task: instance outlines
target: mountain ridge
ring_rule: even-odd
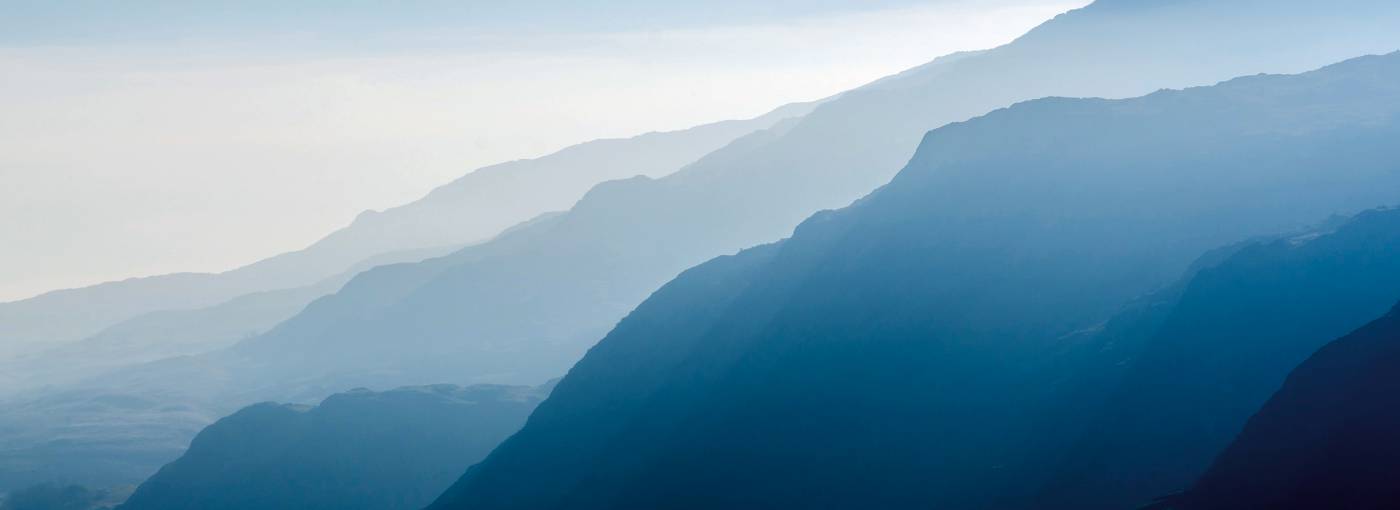
[[[716,122],[682,130],[648,133],[629,138],[603,139],[577,144],[539,158],[516,160],[480,168],[433,190],[420,199],[385,211],[361,213],[352,223],[299,250],[282,253],[227,271],[212,273],[188,272],[130,278],[82,287],[52,291],[24,299],[0,303],[0,346],[39,343],[55,344],[94,334],[97,329],[146,311],[210,306],[246,293],[307,285],[345,270],[358,261],[388,252],[483,242],[511,226],[547,212],[567,208],[595,182],[632,175],[666,175],[731,140],[789,117],[803,115],[817,102],[788,104],[753,119]]]
[[[657,281],[630,289],[615,298],[612,290],[624,288],[613,281],[587,285],[578,275],[562,274],[551,283],[529,292],[531,296],[576,293],[608,293],[597,302],[616,302],[568,337],[585,340],[599,335],[659,282],[706,258],[783,237],[810,212],[844,205],[884,183],[907,160],[895,146],[915,147],[926,130],[915,125],[933,126],[979,114],[979,100],[950,103],[939,96],[962,97],[966,87],[956,72],[992,73],[983,60],[1009,53],[1016,64],[1033,61],[1032,70],[1044,67],[1039,55],[1059,48],[1027,50],[1025,40],[1048,37],[1030,35],[1002,48],[947,57],[900,79],[881,81],[846,93],[815,108],[810,114],[768,136],[750,135],[664,179],[603,184],[598,190],[613,200],[587,195],[561,221],[575,229],[596,231],[596,240],[583,240],[572,234],[542,232],[535,245],[568,246],[570,263],[603,256],[632,261],[632,274],[607,278]],[[436,346],[452,326],[454,335],[496,343],[495,327],[510,329],[510,335],[535,336],[537,331],[515,323],[487,327],[446,320],[445,314],[461,312],[432,306],[432,302],[480,303],[486,293],[469,290],[493,279],[490,273],[546,271],[517,262],[489,262],[483,257],[473,265],[458,265],[455,285],[442,278],[404,298],[402,317],[386,318],[384,323],[438,324],[408,338],[422,337],[423,345]],[[821,161],[798,145],[829,144],[838,133],[852,135],[841,151],[821,150]],[[562,371],[581,348],[574,353],[515,383],[543,379]],[[1098,11],[1092,6],[1060,16],[1045,26],[1088,18],[1097,23]],[[1103,92],[1131,89],[1122,77],[1113,77],[1110,84],[1085,87]],[[802,205],[780,206],[769,205],[775,193],[801,199]],[[955,80],[956,86],[935,81],[930,87],[903,88],[932,76]],[[886,126],[877,131],[850,133],[833,130],[862,125]],[[618,253],[616,246],[627,246],[637,252],[656,254],[643,260],[634,254]],[[874,116],[897,110],[899,127]],[[514,255],[523,259],[541,257],[538,247]],[[934,120],[920,119],[915,111],[932,110]],[[610,275],[616,270],[604,265],[591,272]],[[349,333],[320,333],[322,338],[356,336]],[[1017,91],[996,90],[995,96],[1015,97]],[[506,316],[500,313],[479,320],[492,323]],[[689,239],[677,239],[676,230],[692,233]],[[1050,92],[1073,88],[1057,82]],[[1179,75],[1163,82],[1191,82]],[[576,315],[579,307],[568,305],[562,309]],[[800,174],[807,166],[815,168],[808,177]],[[1184,72],[1207,76],[1215,70]],[[723,187],[716,187],[722,178],[731,181]],[[668,257],[661,266],[655,258]],[[1090,44],[1076,41],[1074,48]],[[436,315],[422,311],[440,309]],[[1096,32],[1080,39],[1094,39]],[[703,191],[681,192],[679,188]]]
[[[78,402],[99,390],[131,394],[175,395],[193,407],[243,404],[260,400],[309,401],[356,386],[391,387],[408,384],[501,382],[531,384],[560,375],[663,282],[706,260],[785,237],[814,212],[846,205],[891,181],[929,130],[1020,101],[1049,95],[1123,97],[1174,87],[1213,83],[1242,74],[1310,69],[1363,53],[1400,47],[1400,35],[1392,29],[1400,17],[1400,6],[1372,0],[1345,0],[1342,4],[1292,3],[1261,11],[1258,2],[1239,1],[1168,3],[1144,16],[1129,9],[1082,9],[1067,13],[1008,46],[939,60],[894,80],[883,80],[823,103],[806,116],[739,139],[666,177],[609,183],[565,213],[493,241],[418,265],[396,265],[367,273],[271,331],[219,355],[154,363],[96,380],[71,393]],[[1169,282],[1189,258],[1172,245],[1162,249],[1181,263],[1154,269],[1153,281]],[[1344,37],[1324,10],[1349,12]],[[1363,197],[1367,207],[1387,202]],[[1316,216],[1299,214],[1296,222],[1312,221]],[[1101,309],[1118,304],[1105,297]]]
[[[1061,423],[1059,404],[1075,390],[1063,371],[1078,365],[1044,353],[1067,348],[1062,339],[1100,323],[1127,301],[1172,281],[1203,251],[1400,199],[1400,173],[1385,162],[1394,159],[1400,54],[1354,60],[1299,75],[1273,76],[1125,100],[1039,99],[930,132],[906,168],[887,184],[845,209],[815,214],[783,241],[701,265],[663,287],[588,352],[518,433],[465,475],[430,508],[661,508],[878,507],[1030,508],[1038,480],[1071,445],[1073,425]]]

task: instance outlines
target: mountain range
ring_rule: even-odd
[[[591,190],[569,212],[442,258],[367,272],[272,330],[221,355],[222,364],[266,386],[261,398],[295,398],[306,387],[334,390],[359,385],[382,387],[450,380],[531,384],[560,375],[618,320],[669,278],[706,259],[783,237],[806,216],[823,209],[843,206],[885,183],[905,163],[925,131],[1020,101],[1049,95],[1130,96],[1169,86],[1204,84],[1260,70],[1304,70],[1377,49],[1389,52],[1400,45],[1388,22],[1400,20],[1400,7],[1375,1],[1348,3],[1353,12],[1339,18],[1312,2],[1289,2],[1261,11],[1259,2],[1153,2],[1116,0],[1061,15],[1004,48],[951,56],[826,101],[807,115],[742,138],[661,179],[638,178],[606,183]],[[238,384],[241,392],[258,383]]]
[[[1400,133],[1400,54],[1356,59],[1297,76],[1259,76],[1128,100],[1039,99],[930,132],[906,168],[887,185],[845,209],[814,215],[785,240],[699,265],[666,285],[624,319],[574,367],[518,433],[469,471],[430,508],[928,508],[1036,508],[1035,499],[1081,436],[1077,373],[1101,349],[1081,339],[1132,299],[1172,283],[1202,253],[1246,238],[1286,231],[1328,216],[1400,201],[1399,147],[1390,142]]]
[[[1391,383],[1400,345],[1400,308],[1348,337],[1330,343],[1318,341],[1331,330],[1346,328],[1387,299],[1400,296],[1400,209],[1383,209],[1331,220],[1306,231],[1234,243],[1197,259],[1179,282],[1130,305],[1100,329],[1078,333],[1089,342],[1069,341],[1076,351],[1094,353],[1086,389],[1116,378],[1114,395],[1139,395],[1140,399],[1103,399],[1081,392],[1069,401],[1068,415],[1097,406],[1097,416],[1117,416],[1110,427],[1088,427],[1087,438],[1117,434],[1109,449],[1084,440],[1072,452],[1114,452],[1117,464],[1096,466],[1113,475],[1090,482],[1071,476],[1085,491],[1036,502],[1034,508],[1128,508],[1137,506],[1108,496],[1151,494],[1161,486],[1102,491],[1123,480],[1148,479],[1176,469],[1181,478],[1194,477],[1200,466],[1182,470],[1180,457],[1197,464],[1241,428],[1239,416],[1258,407],[1259,393],[1279,386],[1280,373],[1297,364],[1298,354],[1320,343],[1328,344],[1300,366],[1195,489],[1150,506],[1160,509],[1267,508],[1383,508],[1396,497],[1388,481],[1400,466],[1388,448],[1397,444]],[[319,407],[258,404],[216,422],[197,437],[190,451],[152,478],[124,508],[419,508],[449,483],[454,469],[477,461],[525,421],[525,416],[551,388],[482,386],[463,389],[442,385],[377,393],[361,390],[330,397]],[[1171,363],[1171,377],[1147,385],[1140,382],[1164,371],[1153,369]],[[1122,419],[1124,408],[1155,413],[1150,418]],[[1211,423],[1225,435],[1198,426]],[[1159,445],[1146,450],[1133,445]]]
[[[199,354],[226,347],[263,332],[299,312],[314,299],[335,292],[358,272],[380,265],[429,258],[453,251],[455,247],[441,247],[388,253],[365,260],[346,271],[311,285],[246,294],[212,306],[190,309],[158,310],[135,316],[107,327],[89,337],[33,352],[0,359],[0,395],[22,395],[43,387],[58,386],[91,378],[110,370],[167,358]]]
[[[141,363],[7,401],[11,452],[63,447],[66,457],[97,465],[114,456],[147,455],[108,479],[129,478],[176,455],[180,444],[214,418],[261,399],[309,403],[356,386],[380,388],[441,382],[535,384],[563,374],[619,410],[616,425],[640,415],[630,394],[665,412],[629,426],[653,434],[679,413],[742,422],[747,412],[767,418],[766,400],[808,382],[786,371],[760,377],[758,367],[791,353],[797,332],[813,331],[821,338],[955,337],[945,348],[906,344],[892,351],[817,350],[811,356],[850,356],[876,366],[910,352],[883,376],[814,358],[808,366],[850,375],[849,387],[818,386],[842,405],[872,406],[867,394],[896,398],[919,384],[975,383],[997,397],[1049,370],[1026,350],[983,345],[1045,345],[1045,340],[1096,327],[1128,300],[1174,280],[1201,251],[1245,238],[1288,230],[1327,216],[1397,202],[1393,168],[1384,166],[1395,98],[1390,67],[1367,59],[1296,78],[1262,77],[1237,80],[1210,89],[1164,92],[1133,101],[1041,99],[1046,96],[1132,97],[1166,87],[1202,85],[1257,72],[1299,72],[1350,57],[1400,48],[1400,5],[1379,0],[1307,1],[1103,0],[1048,22],[1005,47],[952,55],[739,132],[678,171],[606,182],[588,189],[567,212],[543,217],[447,255],[367,270],[267,331],[223,349]],[[914,401],[964,406],[993,421],[969,446],[1024,432],[987,404],[936,393]],[[576,493],[546,485],[540,497],[607,506],[607,491],[636,482],[619,475]],[[952,503],[978,501],[988,489],[953,476],[918,493]],[[510,492],[476,493],[504,461],[487,461],[441,504]],[[678,353],[614,349],[643,339],[704,346],[720,361]],[[959,477],[1008,480],[1011,461],[1001,457]],[[705,377],[736,371],[719,389],[685,385],[690,370]],[[559,413],[547,405],[517,441],[529,441]],[[752,396],[737,389],[746,377],[780,385]],[[590,437],[592,424],[558,424],[560,437]],[[1070,380],[1025,400],[1048,403],[1073,387]],[[852,491],[909,483],[897,478],[845,484]],[[1011,361],[1010,374],[978,378],[975,370]],[[759,461],[718,478],[733,482],[768,465]],[[813,397],[773,408],[812,411],[822,405]],[[637,503],[684,489],[657,483]],[[899,429],[878,447],[897,448],[912,431]],[[686,269],[791,234],[793,239]],[[964,366],[932,355],[939,349],[970,358]],[[869,438],[880,425],[845,423]],[[704,463],[682,455],[683,474]],[[962,433],[972,419],[938,426]],[[512,440],[498,455],[523,455]],[[930,417],[905,409],[912,424]],[[47,423],[101,424],[55,429]],[[655,366],[638,366],[648,355],[661,358]],[[592,477],[634,472],[625,466]],[[804,312],[826,320],[804,324]],[[779,483],[772,490],[803,489]]]
[[[550,209],[566,209],[591,185],[614,177],[667,174],[734,137],[805,114],[814,104],[792,104],[752,120],[721,122],[678,132],[652,133],[629,139],[591,141],[542,158],[501,164],[471,173],[406,206],[361,216],[355,223],[308,248],[221,274],[182,274],[131,280],[51,293],[24,301],[0,304],[0,491],[55,479],[101,485],[136,483],[179,454],[194,434],[219,417],[256,401],[280,398],[293,392],[221,399],[230,369],[197,358],[264,332],[299,312],[314,300],[338,290],[360,272],[375,266],[436,258],[468,242],[495,235],[503,236],[551,218]],[[300,403],[313,402],[356,385],[345,385],[294,394]],[[358,254],[368,257],[345,268]]]
[[[386,254],[457,246],[485,241],[508,228],[545,213],[567,209],[592,186],[604,181],[641,175],[662,177],[740,136],[807,113],[814,103],[791,104],[754,119],[717,122],[679,131],[650,133],[627,139],[602,139],[573,146],[540,158],[512,161],[478,169],[435,189],[417,201],[380,212],[366,210],[350,224],[303,249],[282,254],[222,273],[183,273],[130,279],[75,289],[60,290],[23,300],[0,304],[0,355],[48,349],[93,335],[105,328],[139,315],[165,310],[207,308],[246,294],[312,285],[380,257],[379,264],[417,259],[383,260]]]

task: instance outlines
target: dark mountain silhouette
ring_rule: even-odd
[[[422,508],[463,469],[483,457],[504,438],[516,430],[546,393],[548,388],[493,386],[460,387],[440,385],[399,389],[380,393],[360,390],[331,396],[316,407],[264,403],[250,406],[207,427],[194,440],[187,452],[141,485],[120,509],[128,510],[243,509],[334,510],[364,509],[385,510]]]
[[[47,349],[96,334],[99,330],[141,314],[163,310],[204,308],[250,293],[310,285],[347,270],[360,261],[391,252],[484,242],[507,228],[547,212],[566,209],[595,184],[608,180],[643,175],[654,177],[664,176],[741,136],[810,111],[812,103],[787,105],[755,119],[717,122],[679,131],[650,133],[627,139],[605,139],[579,144],[539,158],[508,162],[478,169],[436,189],[417,201],[380,212],[366,211],[349,224],[304,249],[272,257],[225,273],[182,273],[140,278],[51,292],[25,300],[0,303],[0,355],[19,347]]]
[[[890,183],[847,209],[814,215],[784,241],[711,261],[681,275],[637,308],[579,362],[519,432],[468,472],[430,508],[1031,508],[1037,490],[1079,436],[1066,425],[1064,400],[1076,396],[1075,361],[1097,351],[1080,336],[1130,300],[1172,280],[1203,251],[1245,238],[1289,229],[1331,214],[1400,200],[1400,148],[1391,142],[1400,132],[1400,54],[1358,59],[1299,76],[1260,76],[1129,100],[1044,99],[930,132],[911,161]]]
[[[1295,509],[1381,510],[1400,506],[1400,445],[1400,365],[1400,307],[1349,335],[1326,345],[1291,372],[1281,389],[1273,395],[1191,491],[1162,507],[1186,510],[1265,508],[1282,510]]]
[[[1305,235],[1245,245],[1223,261],[1200,270],[1177,290],[1166,292],[1153,305],[1164,313],[1160,320],[1122,319],[1118,323],[1138,323],[1137,334],[1105,334],[1091,342],[1097,357],[1094,370],[1079,370],[1095,376],[1085,381],[1078,402],[1105,402],[1100,408],[1076,414],[1095,416],[1072,452],[1055,471],[1060,476],[1048,486],[1038,508],[1091,509],[1129,509],[1159,496],[1184,490],[1197,478],[1298,364],[1319,347],[1383,313],[1400,298],[1400,209],[1367,212],[1349,221]]]

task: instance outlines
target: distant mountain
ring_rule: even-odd
[[[812,103],[787,105],[755,119],[719,122],[673,132],[650,133],[627,139],[605,139],[580,144],[537,159],[514,161],[481,168],[436,189],[417,201],[381,212],[364,212],[350,224],[304,249],[282,254],[221,274],[184,273],[132,279],[49,293],[21,301],[0,303],[0,357],[20,351],[52,347],[96,334],[99,330],[141,314],[163,310],[205,308],[249,293],[306,286],[333,276],[370,257],[391,252],[467,244],[487,240],[507,228],[547,212],[567,209],[595,184],[608,180],[643,175],[654,177],[666,175],[741,136],[810,111]]]
[[[242,384],[227,375],[231,369],[191,357],[265,331],[301,310],[308,303],[340,288],[350,276],[372,266],[412,261],[441,254],[442,243],[491,237],[485,226],[500,225],[502,236],[552,219],[551,209],[566,209],[593,184],[613,177],[668,174],[733,138],[804,114],[813,104],[793,104],[752,120],[722,122],[677,132],[653,133],[625,140],[602,140],[579,145],[542,158],[508,163],[476,171],[407,206],[365,216],[312,247],[220,275],[184,274],[138,279],[46,294],[29,300],[0,304],[0,490],[57,479],[100,485],[138,482],[178,454],[192,435],[215,418],[250,403],[271,398],[313,402],[356,385],[223,399],[224,383]],[[107,372],[165,357],[150,374],[141,371],[127,378],[108,377]],[[407,240],[426,244],[420,249],[382,253],[376,250]],[[371,255],[348,268],[337,266],[360,252]],[[471,379],[438,378],[418,381],[422,384]],[[491,207],[514,200],[508,208],[492,212]],[[401,384],[365,384],[382,388]],[[517,191],[531,196],[510,198]]]
[[[1290,374],[1281,388],[1250,421],[1192,490],[1163,507],[1190,510],[1261,508],[1281,510],[1297,509],[1380,510],[1400,507],[1400,437],[1400,306],[1380,319],[1321,348]]]
[[[1305,235],[1245,245],[1225,260],[1200,270],[1177,290],[1153,303],[1164,315],[1155,325],[1136,327],[1141,336],[1104,334],[1091,341],[1097,369],[1079,371],[1096,376],[1083,381],[1078,401],[1105,403],[1076,414],[1094,417],[1073,450],[1054,470],[1060,476],[1047,486],[1037,508],[1078,510],[1134,508],[1154,498],[1186,489],[1239,432],[1249,418],[1282,383],[1287,373],[1320,347],[1388,310],[1400,297],[1400,209],[1365,212],[1354,219]],[[1120,321],[1142,324],[1141,318]]]
[[[442,385],[399,389],[380,393],[360,390],[334,395],[315,407],[266,403],[250,406],[207,427],[194,440],[187,452],[138,487],[120,510],[218,510],[222,509],[299,510],[416,510],[431,501],[463,469],[482,458],[503,439],[520,427],[530,412],[547,393],[547,388],[492,386],[459,387]]]
[[[784,241],[716,259],[684,273],[639,306],[575,366],[525,425],[435,502],[431,509],[664,508],[1034,508],[1036,492],[1080,436],[1065,413],[1078,410],[1075,375],[1100,347],[1082,338],[1131,299],[1166,284],[1205,250],[1345,212],[1400,200],[1400,145],[1400,54],[1357,59],[1302,75],[1246,77],[1211,87],[1162,92],[1131,100],[1044,99],[930,132],[907,167],[887,185],[846,209],[814,215]]]
[[[562,217],[416,267],[396,266],[367,274],[265,335],[242,344],[228,364],[249,366],[249,378],[268,383],[266,398],[283,398],[275,386],[320,385],[330,389],[361,385],[389,386],[451,380],[529,383],[560,375],[615,323],[665,281],[703,260],[783,237],[816,210],[844,206],[889,180],[928,130],[1019,101],[1050,95],[1136,95],[1172,85],[1203,84],[1261,70],[1304,70],[1374,50],[1392,51],[1400,46],[1393,22],[1400,22],[1400,5],[1372,0],[1325,6],[1312,2],[1269,2],[1239,1],[1111,2],[1064,14],[1004,48],[947,57],[827,101],[802,118],[741,139],[669,177],[615,181],[598,186]],[[988,138],[982,144],[1004,144],[1002,138]]]
[[[91,337],[33,353],[0,360],[0,395],[32,394],[35,389],[93,378],[107,371],[166,358],[199,354],[227,347],[269,329],[297,313],[313,300],[336,291],[352,277],[362,271],[379,265],[421,260],[453,251],[457,246],[392,252],[366,259],[340,274],[307,286],[258,292],[244,295],[210,307],[149,312],[107,327]]]

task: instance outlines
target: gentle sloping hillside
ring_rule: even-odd
[[[186,273],[137,278],[76,289],[55,291],[29,299],[0,304],[0,356],[75,341],[131,317],[160,310],[204,308],[249,293],[306,286],[350,269],[356,263],[384,253],[482,242],[512,226],[547,212],[567,209],[597,182],[640,175],[655,177],[666,175],[739,137],[809,111],[813,103],[787,105],[756,119],[718,122],[675,132],[650,133],[627,139],[605,139],[580,144],[540,158],[508,162],[479,169],[434,190],[420,200],[385,211],[362,213],[354,222],[306,248],[218,274]]]
[[[1302,75],[1256,77],[1122,101],[1057,99],[1033,101],[929,133],[912,161],[892,182],[849,208],[813,216],[786,241],[711,262],[678,277],[628,316],[575,366],[519,432],[472,469],[430,508],[1029,508],[1051,468],[1080,437],[1064,428],[1064,399],[1075,395],[1075,341],[1130,299],[1165,284],[1208,249],[1344,212],[1400,201],[1400,146],[1400,54],[1358,59]]]
[[[452,251],[458,247],[441,247],[387,253],[359,262],[345,272],[308,286],[258,292],[244,295],[210,307],[149,312],[107,327],[90,337],[26,355],[0,360],[0,395],[7,397],[31,395],[39,388],[60,386],[95,377],[112,370],[166,358],[194,355],[224,348],[265,331],[299,312],[314,299],[333,293],[359,272],[380,265],[422,260]]]
[[[333,395],[314,408],[266,403],[248,407],[207,427],[194,440],[187,452],[141,485],[120,509],[131,510],[243,509],[332,510],[417,510],[447,486],[459,471],[481,459],[504,438],[518,429],[530,412],[547,393],[547,388],[488,386],[459,387],[442,385],[406,388],[379,393],[362,390]]]
[[[1400,332],[1400,306],[1381,318],[1325,346],[1292,371],[1283,386],[1250,421],[1199,482],[1189,492],[1162,507],[1189,510],[1264,508],[1283,510],[1300,509],[1377,510],[1396,508],[1400,503],[1400,437]]]

